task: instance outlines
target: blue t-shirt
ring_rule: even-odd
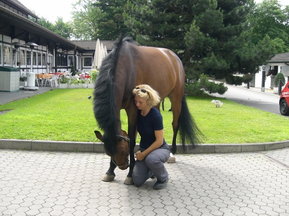
[[[163,128],[163,124],[162,117],[158,109],[157,109],[153,107],[146,116],[142,116],[140,111],[138,112],[137,125],[137,130],[141,137],[140,144],[140,148],[143,150],[148,148],[155,140],[156,139],[155,134],[155,130],[162,130]],[[167,144],[166,143],[164,139],[162,147],[166,146],[168,148]]]

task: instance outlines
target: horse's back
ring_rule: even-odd
[[[184,83],[184,72],[182,64],[180,60],[175,53],[168,49],[164,48],[160,48],[141,46],[136,46],[136,70],[137,74],[136,79],[136,84],[140,84],[145,83],[150,85],[159,92],[162,98],[167,96],[173,91],[182,91]]]

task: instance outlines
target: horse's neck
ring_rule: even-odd
[[[117,67],[119,68],[116,74],[116,89],[115,93],[116,99],[116,104],[120,109],[125,107],[130,104],[132,99],[133,99],[132,92],[132,91],[136,84],[135,77],[136,77],[135,73],[135,68],[134,63],[130,57],[125,55],[119,60],[122,61],[121,67]]]

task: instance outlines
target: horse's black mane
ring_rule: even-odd
[[[118,132],[116,127],[117,123],[115,105],[114,84],[115,86],[114,80],[117,64],[118,59],[122,46],[124,42],[134,42],[130,37],[120,37],[114,44],[112,51],[105,57],[100,68],[99,75],[96,81],[94,89],[94,114],[96,119],[99,126],[104,132],[104,146],[107,153],[111,155],[115,153],[116,148],[116,136]]]

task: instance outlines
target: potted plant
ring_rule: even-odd
[[[283,74],[284,73],[278,73],[275,77],[274,82],[275,84],[278,88],[278,93],[280,96],[282,88],[282,87],[285,83],[285,78]]]
[[[59,88],[68,88],[69,78],[63,75],[61,75],[59,79]]]

